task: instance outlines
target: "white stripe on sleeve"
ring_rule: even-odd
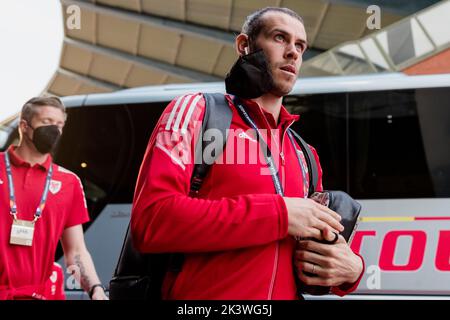
[[[179,105],[183,99],[184,97],[185,96],[180,96],[177,100],[175,104],[175,105],[172,110],[165,128],[165,130],[169,130],[171,126],[171,124],[174,118]]]
[[[191,117],[198,102],[202,97],[202,95],[200,94],[198,95],[197,95],[191,104],[189,108],[185,119],[181,130],[181,134],[186,134],[188,125]]]
[[[193,96],[194,95],[187,95],[181,107],[175,122],[172,128],[172,129],[174,132],[178,132],[181,121],[183,117],[184,112],[186,108],[186,107]]]

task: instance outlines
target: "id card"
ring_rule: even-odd
[[[10,244],[26,246],[32,246],[34,231],[34,221],[17,220],[13,220],[10,239]]]

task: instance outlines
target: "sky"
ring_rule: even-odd
[[[29,98],[41,94],[57,69],[59,64],[60,53],[64,36],[61,6],[59,0],[0,0],[0,91],[1,95],[0,112],[0,122],[19,111],[22,106]]]

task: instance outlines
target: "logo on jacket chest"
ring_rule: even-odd
[[[50,192],[55,195],[56,194],[60,191],[62,186],[62,182],[57,180],[51,180],[50,184],[49,189]]]

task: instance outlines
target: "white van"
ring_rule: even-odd
[[[283,101],[291,113],[300,114],[301,118],[293,127],[304,139],[318,150],[324,172],[324,188],[345,190],[363,204],[361,219],[351,245],[364,256],[367,269],[357,291],[345,298],[450,298],[450,75],[408,76],[401,74],[379,74],[364,76],[311,78],[298,80],[293,92]],[[224,83],[201,83],[137,88],[119,91],[114,93],[64,97],[63,101],[68,108],[68,118],[61,142],[55,154],[55,162],[78,174],[84,185],[89,210],[92,221],[85,229],[86,240],[102,282],[108,284],[116,264],[130,216],[131,203],[137,174],[150,135],[162,111],[172,99],[182,94],[200,92],[224,92]],[[16,117],[0,124],[0,144],[3,150],[18,138]],[[68,275],[65,282],[68,297],[77,299],[85,297],[72,277]],[[56,260],[60,259],[62,253],[59,249]]]

